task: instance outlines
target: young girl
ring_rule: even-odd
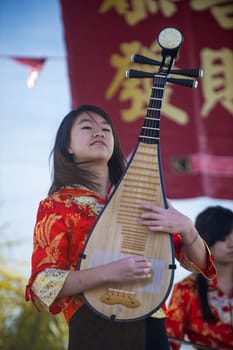
[[[190,275],[175,285],[169,305],[169,319],[167,319],[167,331],[170,336],[182,340],[186,334],[192,343],[210,348],[221,350],[233,349],[233,212],[229,209],[217,206],[207,208],[198,215],[196,219],[196,227],[200,234],[208,244],[215,258],[215,263],[217,271],[217,278],[208,282],[201,274],[194,274]],[[179,349],[179,345],[175,342],[171,342],[172,349]]]
[[[53,151],[54,168],[53,179],[48,198],[40,202],[34,233],[34,242],[32,260],[32,273],[26,291],[26,298],[44,305],[53,314],[63,312],[69,326],[69,350],[116,349],[126,350],[158,349],[169,349],[168,341],[165,329],[165,314],[163,310],[159,310],[154,316],[147,319],[133,322],[114,322],[103,318],[96,314],[87,307],[82,296],[82,292],[96,287],[106,282],[126,282],[149,278],[152,266],[145,257],[133,255],[107,264],[82,270],[77,269],[81,253],[88,236],[111,191],[123,173],[125,166],[125,161],[114,127],[110,118],[102,109],[91,105],[82,105],[76,110],[70,112],[63,120],[58,130]],[[189,268],[194,268],[203,273],[209,278],[214,278],[215,270],[207,247],[195,229],[191,220],[170,206],[167,210],[148,203],[141,203],[144,211],[140,220],[140,225],[146,225],[155,235],[157,231],[175,233],[174,238],[176,253],[182,264]]]

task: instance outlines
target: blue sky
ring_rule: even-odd
[[[63,38],[63,32],[59,2],[55,0],[50,0],[46,2],[38,0],[27,1],[21,0],[0,0],[0,77],[1,81],[0,88],[1,103],[0,120],[1,137],[0,142],[0,160],[1,164],[0,177],[0,224],[2,228],[0,232],[0,242],[4,242],[0,247],[0,255],[9,256],[8,263],[20,272],[28,274],[32,243],[32,235],[36,212],[39,200],[45,197],[50,183],[50,177],[48,157],[52,147],[57,127],[64,115],[68,112],[70,107],[69,84],[67,75],[66,54]],[[28,89],[26,82],[29,68],[10,59],[11,56],[42,57],[47,57],[47,61],[42,70],[36,85],[33,89]],[[5,245],[5,242],[13,242],[13,244]]]
[[[0,0],[0,97],[1,95],[0,124],[1,135],[0,142],[0,238],[0,256],[8,257],[8,264],[13,270],[27,276],[30,272],[30,263],[33,229],[39,201],[46,196],[50,183],[50,172],[48,160],[49,154],[52,149],[56,131],[61,120],[69,111],[71,105],[67,66],[66,65],[66,52],[63,34],[61,11],[58,0],[43,1],[39,0]],[[26,83],[28,68],[10,59],[11,56],[46,57],[47,61],[42,69],[36,86],[32,89],[28,89]],[[193,199],[172,201],[175,207],[194,219],[198,212],[208,205],[222,204],[233,209],[233,201],[224,201],[207,198],[197,198]],[[178,268],[175,279],[180,279],[184,271]]]

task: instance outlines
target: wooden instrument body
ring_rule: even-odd
[[[160,157],[160,114],[164,90],[166,83],[171,82],[190,87],[196,87],[196,81],[188,79],[174,79],[169,77],[176,58],[177,58],[182,40],[182,33],[175,27],[162,29],[158,37],[158,42],[162,49],[162,63],[140,55],[133,55],[133,62],[152,65],[160,65],[157,74],[131,70],[127,73],[128,77],[139,78],[153,77],[153,84],[149,104],[137,145],[126,170],[97,221],[85,245],[79,268],[84,269],[93,267],[112,262],[126,256],[133,255],[145,256],[152,264],[153,272],[151,278],[135,282],[123,283],[107,283],[98,288],[85,292],[84,297],[91,308],[104,317],[118,321],[130,321],[144,318],[159,309],[166,299],[171,289],[174,277],[175,261],[172,235],[164,232],[153,232],[139,223],[142,210],[138,205],[148,202],[161,207],[167,207],[165,191],[163,184]],[[194,77],[200,76],[200,70],[173,70],[174,74],[179,74]]]
[[[131,255],[138,255],[145,256],[152,263],[153,271],[151,278],[134,282],[107,284],[84,293],[85,300],[93,310],[104,317],[118,321],[129,321],[144,318],[160,308],[168,296],[172,285],[174,274],[174,262],[173,241],[170,233],[158,232],[152,232],[146,227],[138,223],[142,210],[139,205],[146,202],[153,203],[161,207],[166,207],[160,166],[159,145],[139,142],[125,172],[123,177],[117,186],[97,221],[83,251],[84,255],[80,262],[79,269],[85,269],[101,265]]]

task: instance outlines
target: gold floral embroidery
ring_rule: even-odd
[[[39,273],[36,277],[34,282],[32,286],[32,289],[35,294],[39,300],[45,307],[49,308],[50,306],[54,301],[57,297],[61,290],[68,275],[70,271],[49,268]]]
[[[66,208],[70,208],[72,206],[72,202],[70,201],[70,197],[65,198],[67,199],[61,197],[61,194],[59,192],[55,192],[52,196],[48,197],[46,201],[43,203],[45,207],[49,208],[53,208],[54,206],[54,202],[60,203],[66,207]]]
[[[162,309],[161,307],[159,310],[157,310],[154,314],[153,313],[151,317],[156,318],[165,318],[166,316],[163,310]]]
[[[77,204],[86,207],[84,206],[89,206],[93,212],[97,215],[99,215],[102,210],[103,210],[104,204],[100,204],[95,198],[88,196],[80,196],[76,197],[73,197],[74,202]]]
[[[45,249],[47,257],[40,261],[41,262],[37,265],[39,266],[46,263],[56,263],[58,259],[59,255],[59,251],[58,246],[61,239],[65,232],[60,232],[52,241],[50,235],[51,229],[54,224],[57,220],[61,218],[61,216],[54,214],[50,214],[52,215],[45,215],[43,219],[37,223],[35,234],[36,238],[35,245],[35,250],[36,250],[40,247],[44,249]]]
[[[90,191],[86,186],[79,184],[75,184],[72,186],[68,186],[68,185],[63,188],[67,189],[80,189],[88,191]]]

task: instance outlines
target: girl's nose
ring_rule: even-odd
[[[98,137],[96,136],[104,137],[105,135],[105,134],[100,128],[99,130],[95,130],[93,133],[93,137]]]

